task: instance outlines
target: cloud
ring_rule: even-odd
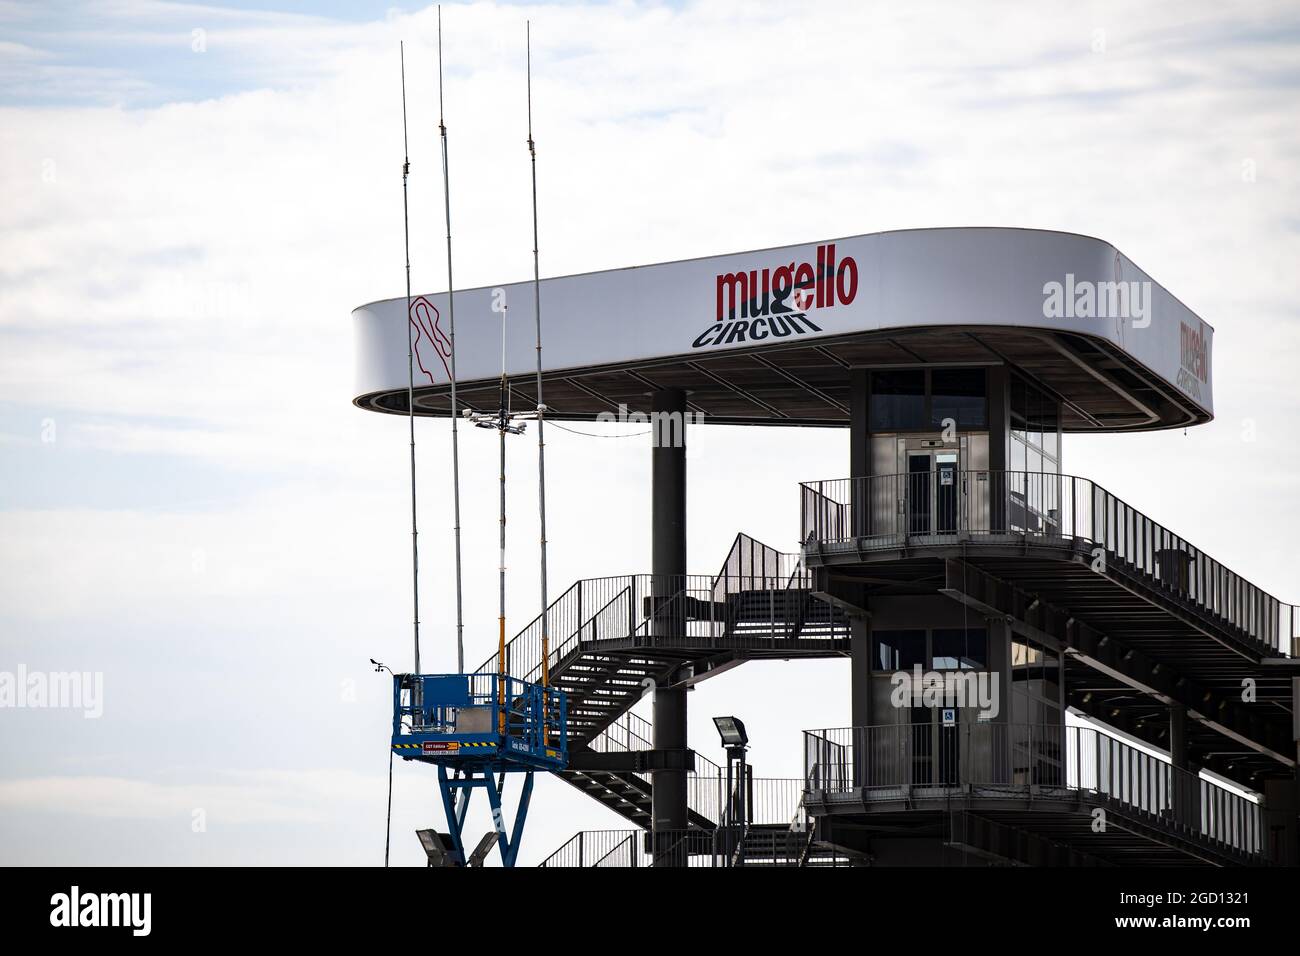
[[[403,289],[402,138],[396,44],[407,41],[412,261],[417,292],[446,285],[432,8],[368,22],[155,3],[42,8],[0,5],[0,412],[0,652],[92,647],[109,673],[150,675],[159,661],[220,688],[232,732],[207,741],[215,768],[285,756],[262,741],[272,709],[277,726],[318,726],[312,702],[369,655],[408,654],[410,601],[405,422],[353,409],[350,309]],[[1300,14],[1284,4],[1008,5],[827,5],[814,17],[795,5],[720,2],[680,4],[455,5],[443,10],[457,285],[482,285],[530,277],[532,238],[524,107],[523,20],[532,18],[542,274],[555,275],[887,229],[944,225],[1017,225],[1078,231],[1107,238],[1214,325],[1218,422],[1180,434],[1066,439],[1065,470],[1092,478],[1288,601],[1287,543],[1300,533],[1289,499],[1300,458],[1290,435],[1300,404],[1295,387],[1300,130],[1294,122]],[[147,732],[118,730],[111,709],[97,732],[119,732],[117,776],[61,777],[49,729],[6,740],[1,803],[19,823],[37,812],[182,814],[205,801],[235,819],[261,820],[308,806],[326,834],[351,836],[328,806],[353,807],[375,780],[254,769],[197,785],[158,778]],[[739,528],[786,549],[798,542],[797,481],[848,474],[842,432],[703,428],[691,442],[691,564],[710,572]],[[552,595],[577,577],[644,570],[648,562],[648,453],[639,440],[604,441],[548,430]],[[428,656],[450,661],[454,607],[446,425],[419,423],[422,604]],[[468,659],[484,658],[495,641],[496,446],[462,434]],[[536,614],[534,480],[529,451],[511,447],[510,622]],[[304,690],[273,701],[247,688],[249,660],[311,658]],[[210,721],[213,703],[172,689],[157,719]],[[745,668],[700,691],[734,688],[738,713],[755,685]],[[803,713],[836,701],[811,683],[789,705]],[[351,714],[333,714],[330,733],[356,730]],[[207,53],[191,51],[194,28],[206,30]]]
[[[188,820],[200,810],[212,824],[237,825],[272,822],[310,824],[342,819],[361,808],[370,809],[384,792],[384,780],[342,771],[268,771],[218,773],[212,783],[177,783],[109,776],[64,776],[0,780],[0,807],[8,813],[54,813],[63,816],[105,819]]]

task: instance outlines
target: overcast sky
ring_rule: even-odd
[[[0,861],[78,863],[382,862],[390,685],[366,659],[410,667],[406,422],[353,408],[350,309],[403,291],[399,40],[407,41],[413,264],[417,292],[445,288],[432,8],[344,2],[207,5],[123,0],[0,5],[0,669],[102,673],[103,717],[64,710],[0,709]],[[543,275],[553,275],[907,227],[1000,224],[1082,232],[1113,243],[1214,327],[1215,422],[1184,432],[1066,439],[1064,470],[1094,479],[1283,600],[1296,600],[1297,444],[1300,14],[1292,4],[1161,3],[613,4],[448,5],[443,12],[458,286],[518,281],[532,274],[524,89],[524,19],[532,18]],[[690,437],[690,565],[713,573],[739,529],[788,551],[797,546],[797,481],[848,475],[845,431],[702,427]],[[583,577],[649,570],[647,439],[595,425],[602,439],[548,431],[552,591]],[[797,776],[801,730],[849,723],[847,662],[750,664],[704,685],[692,696],[692,746],[720,760],[709,716],[734,712],[749,723],[757,775]],[[426,666],[454,666],[447,423],[420,422]],[[485,659],[495,645],[495,438],[463,432],[469,661]],[[522,860],[535,863],[579,829],[622,828],[622,821],[556,779],[540,780]],[[512,483],[510,621],[521,626],[536,613],[534,478],[526,442]],[[412,829],[438,824],[432,771],[412,765],[396,768],[394,861],[422,862]]]

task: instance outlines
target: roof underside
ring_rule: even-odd
[[[1207,421],[1212,417],[1160,378],[1102,341],[1073,334],[1012,327],[953,326],[861,333],[789,346],[690,354],[620,366],[605,366],[544,373],[544,396],[550,418],[581,421],[618,410],[649,411],[649,393],[667,387],[687,390],[689,407],[711,423],[831,426],[848,426],[851,369],[889,366],[1009,364],[1058,395],[1064,404],[1062,428],[1067,431],[1110,431],[1181,427]],[[495,410],[499,402],[498,379],[459,383],[457,404],[477,410]],[[450,410],[449,386],[416,388],[416,414],[446,417]],[[399,389],[360,396],[355,403],[366,409],[407,414],[407,390]],[[514,407],[535,405],[535,378],[525,375],[511,380]]]

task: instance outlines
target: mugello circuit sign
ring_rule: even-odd
[[[783,348],[827,337],[919,328],[998,326],[1073,333],[1104,342],[1131,357],[1212,413],[1212,328],[1107,242],[1087,236],[1032,229],[955,228],[904,230],[548,278],[540,283],[544,341],[543,362],[547,373],[611,369],[733,350],[772,349],[775,362]],[[380,300],[354,309],[358,397],[406,390],[408,379],[408,349],[413,342],[415,385],[440,388],[451,381],[451,315],[446,292],[414,296]],[[499,381],[502,360],[501,301],[507,306],[506,363],[508,376],[535,374],[534,289],[528,280],[455,291],[456,369],[461,384]],[[1044,287],[1053,283],[1117,285],[1137,283],[1143,290],[1141,315],[1044,314]]]
[[[776,339],[823,331],[809,316],[809,311],[832,308],[837,304],[850,305],[858,293],[858,265],[851,255],[837,262],[835,243],[816,247],[815,263],[792,261],[778,265],[716,275],[716,323],[694,338],[692,348]]]

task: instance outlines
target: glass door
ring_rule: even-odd
[[[959,469],[959,455],[956,450],[930,449],[915,450],[910,448],[907,452],[906,498],[908,518],[907,525],[909,535],[953,534],[958,530],[962,485]]]
[[[935,494],[934,511],[936,532],[943,534],[956,533],[957,527],[959,480],[958,469],[958,454],[954,451],[939,451],[934,454],[935,484]]]
[[[908,533],[914,535],[927,535],[931,533],[931,524],[933,453],[928,451],[908,453],[907,493],[908,511]]]

